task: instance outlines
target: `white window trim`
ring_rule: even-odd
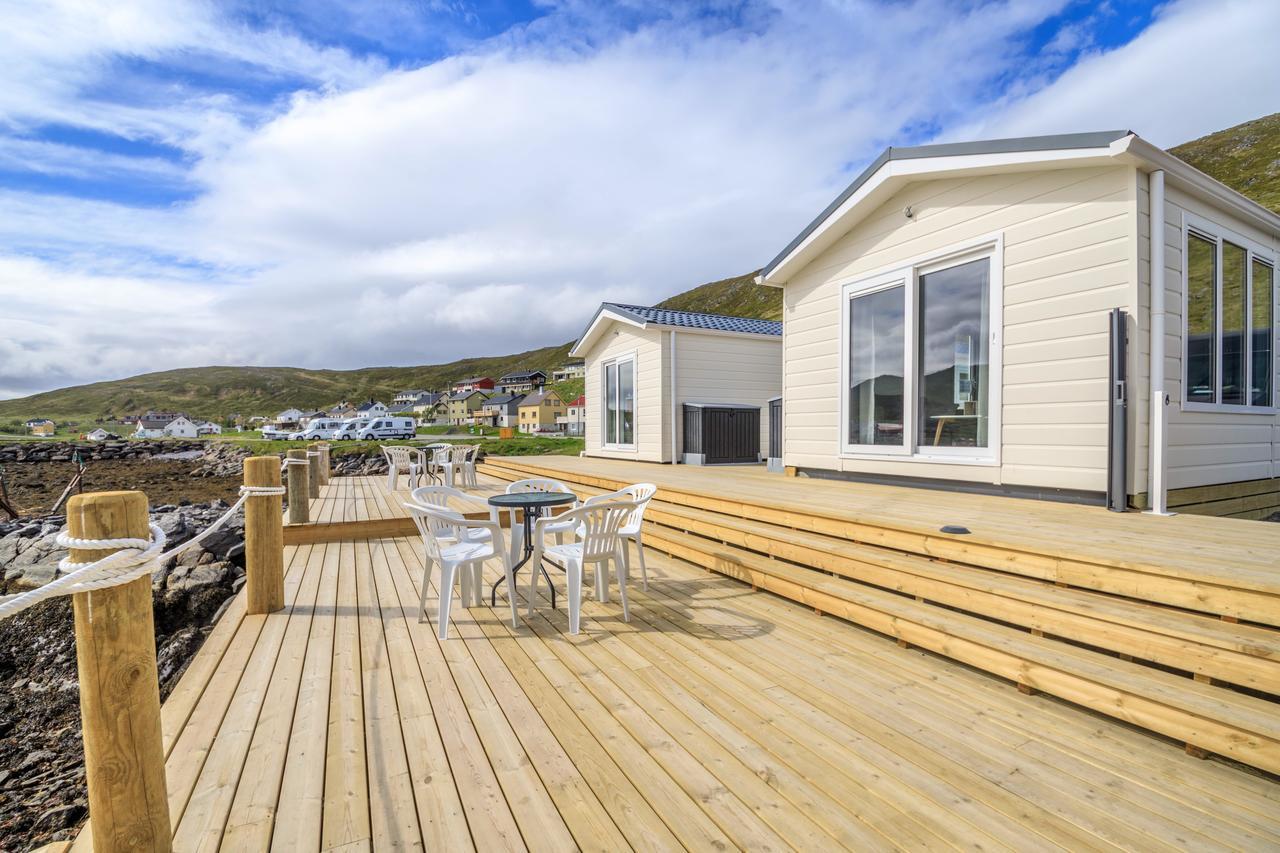
[[[1273,416],[1280,412],[1277,402],[1277,346],[1280,342],[1280,325],[1277,321],[1277,308],[1280,303],[1280,272],[1275,254],[1259,243],[1220,224],[1184,211],[1182,215],[1181,256],[1182,273],[1181,314],[1181,370],[1178,378],[1181,386],[1181,411]],[[1222,352],[1222,246],[1224,240],[1246,249],[1246,304],[1252,307],[1253,263],[1255,257],[1273,268],[1272,326],[1271,405],[1266,406],[1188,401],[1187,371],[1189,351],[1189,265],[1187,261],[1189,240],[1193,233],[1215,242],[1215,369],[1214,374],[1215,396],[1221,398]],[[1252,369],[1252,334],[1245,334],[1245,364],[1250,376]]]
[[[837,453],[840,458],[855,460],[919,462],[976,466],[999,466],[1002,442],[1003,234],[997,233],[916,257],[893,268],[884,268],[842,284],[839,314],[840,336],[839,438]],[[917,399],[916,346],[918,335],[918,291],[920,275],[985,258],[990,258],[989,285],[990,364],[988,446],[975,454],[974,449],[919,446],[916,442]],[[899,285],[906,287],[906,331],[904,369],[904,445],[892,448],[848,443],[849,394],[849,302],[852,297]]]
[[[626,352],[600,361],[601,391],[601,449],[620,452],[638,452],[639,416],[639,388],[638,349]],[[634,401],[632,443],[610,443],[606,441],[607,431],[608,406],[605,396],[607,389],[607,370],[609,366],[631,362],[633,377],[633,393]]]

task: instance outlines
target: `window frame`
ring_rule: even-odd
[[[639,419],[638,350],[634,350],[601,360],[600,365],[601,389],[601,449],[624,452],[635,452],[638,448]],[[633,410],[632,439],[631,443],[607,442],[609,409],[606,398],[608,367],[615,366],[619,371],[624,364],[630,364],[632,372],[632,392],[635,405]],[[619,421],[616,434],[621,434],[621,401],[618,399],[616,411]],[[620,394],[621,384],[619,380],[617,388]]]
[[[1181,360],[1179,380],[1181,386],[1180,405],[1182,411],[1272,416],[1280,412],[1277,402],[1276,376],[1280,355],[1277,351],[1280,328],[1276,321],[1280,279],[1276,253],[1242,234],[1208,219],[1184,212],[1182,217],[1181,252]],[[1246,285],[1243,303],[1247,308],[1243,333],[1245,352],[1244,362],[1247,386],[1251,386],[1253,363],[1252,308],[1253,302],[1253,266],[1256,259],[1272,269],[1272,355],[1270,392],[1271,400],[1268,405],[1222,403],[1223,349],[1223,242],[1229,242],[1245,250]],[[1187,375],[1189,355],[1189,267],[1188,260],[1189,242],[1193,236],[1212,242],[1215,246],[1214,381],[1214,403],[1189,400]],[[1246,398],[1252,398],[1252,388],[1246,387]]]
[[[840,315],[839,427],[838,456],[846,459],[916,462],[998,467],[1001,463],[1002,434],[1003,288],[1003,234],[997,233],[914,257],[904,263],[880,269],[841,284]],[[916,435],[919,413],[918,345],[920,332],[919,295],[920,276],[984,259],[989,263],[988,287],[989,329],[988,447],[982,448],[921,446]],[[905,291],[903,444],[896,446],[851,444],[848,439],[851,410],[849,397],[850,339],[849,305],[852,299],[901,284]]]

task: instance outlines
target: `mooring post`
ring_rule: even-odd
[[[283,578],[283,538],[282,497],[278,495],[251,495],[245,502],[246,601],[248,614],[264,614],[282,609],[284,605]],[[244,482],[246,486],[277,487],[281,485],[280,462],[274,455],[247,458],[244,463]]]
[[[319,448],[321,453],[320,462],[320,485],[327,485],[330,480],[330,445],[326,442],[321,442]]]
[[[74,594],[73,603],[86,774],[94,849],[103,853],[131,850],[172,851],[162,736],[150,574],[121,585]],[[78,539],[150,538],[147,497],[137,490],[80,494],[70,498],[67,505],[68,533]],[[70,551],[73,562],[93,562],[119,549]]]
[[[303,524],[309,522],[309,464],[304,465],[291,462],[288,466],[287,485],[289,524]],[[307,462],[306,449],[287,450],[287,459]]]
[[[319,491],[321,483],[322,452],[320,443],[310,443],[307,448],[307,457],[309,461],[309,496],[314,499],[319,497]]]

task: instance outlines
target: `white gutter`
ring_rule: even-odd
[[[673,327],[669,332],[669,368],[671,389],[670,396],[671,464],[678,464],[678,437],[677,428],[678,416],[676,404],[677,393],[676,388],[676,332]]]
[[[1149,377],[1150,399],[1148,502],[1150,514],[1168,516],[1165,476],[1166,422],[1165,360],[1166,329],[1165,284],[1165,171],[1156,169],[1149,174],[1150,316],[1150,360]]]

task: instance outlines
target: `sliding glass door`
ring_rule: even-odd
[[[912,454],[924,457],[992,458],[994,437],[992,411],[993,371],[993,249],[941,264],[919,265],[884,276],[846,286],[845,351],[844,452],[850,454]]]
[[[848,444],[874,447],[883,449],[904,447],[906,431],[904,396],[905,354],[905,285],[900,283],[852,297],[849,302],[849,401]]]

